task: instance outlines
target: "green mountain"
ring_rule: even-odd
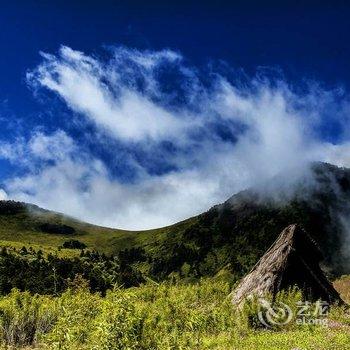
[[[180,230],[182,230],[189,226],[195,219],[189,219],[175,225],[152,230],[140,231],[131,231],[107,228],[86,223],[63,214],[42,209],[35,205],[12,201],[0,201],[0,246],[20,248],[24,246],[27,248],[31,247],[35,249],[39,249],[46,253],[56,253],[62,256],[73,256],[77,254],[76,250],[69,249],[64,251],[60,249],[66,241],[77,240],[85,245],[87,249],[94,250],[108,254],[113,254],[121,250],[134,247],[143,246],[166,239],[168,235],[176,234]]]
[[[123,273],[123,285],[129,276],[134,276],[131,285],[136,284],[148,277],[154,280],[163,280],[169,278],[177,278],[189,281],[204,276],[214,276],[227,275],[234,281],[246,273],[273,242],[284,227],[293,223],[299,223],[319,242],[325,256],[324,268],[330,275],[337,276],[349,272],[347,245],[350,240],[347,235],[347,221],[350,211],[350,170],[323,163],[314,163],[304,175],[293,178],[290,172],[288,182],[285,176],[279,176],[260,186],[238,193],[223,203],[198,216],[164,228],[137,232],[105,228],[87,224],[64,215],[41,209],[33,205],[9,201],[0,201],[0,245],[16,252],[24,259],[28,259],[27,254],[28,250],[35,252],[40,250],[59,259],[73,258],[77,260],[82,257],[87,261],[92,252],[96,251],[106,257],[117,257],[119,273]],[[110,266],[110,260],[102,266]],[[74,268],[70,268],[71,273],[75,272]]]

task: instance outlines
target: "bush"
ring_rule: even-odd
[[[36,342],[39,335],[50,331],[57,317],[54,310],[51,306],[52,302],[50,298],[29,295],[29,292],[21,293],[17,290],[13,290],[9,295],[1,299],[0,304],[0,326],[1,336],[3,344],[13,346],[20,346],[31,345]]]
[[[70,241],[65,241],[62,246],[63,248],[70,249],[85,249],[87,247],[86,244],[83,243],[77,240],[68,240]]]

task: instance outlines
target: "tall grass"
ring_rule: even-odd
[[[227,297],[231,289],[228,283],[218,280],[202,280],[199,284],[189,285],[149,284],[141,287],[124,290],[118,289],[110,292],[103,298],[97,294],[91,294],[85,286],[70,289],[58,297],[40,296],[14,291],[7,296],[0,298],[0,343],[3,348],[25,348],[32,347],[36,349],[98,350],[102,349],[148,350],[223,349],[265,350],[267,349],[290,350],[294,348],[305,349],[350,349],[350,334],[347,324],[340,320],[342,327],[301,326],[292,321],[288,326],[267,330],[253,325],[257,310],[253,305],[240,311],[234,310]],[[300,297],[296,291],[279,295],[280,300],[292,304]],[[347,316],[345,310],[336,307],[331,314],[334,319],[345,320]]]

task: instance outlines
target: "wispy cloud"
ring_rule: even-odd
[[[347,123],[342,124],[342,139],[336,145],[324,140],[320,131],[327,118],[346,121],[349,104],[342,90],[327,91],[314,83],[297,92],[281,78],[256,77],[243,81],[216,73],[213,69],[205,71],[189,66],[180,54],[169,50],[155,52],[132,50],[125,48],[109,48],[107,59],[93,57],[63,46],[57,55],[42,54],[43,62],[26,76],[30,85],[41,91],[49,91],[60,97],[79,121],[80,132],[84,132],[84,125],[92,125],[94,131],[86,136],[93,149],[103,149],[103,156],[87,147],[84,142],[76,141],[70,129],[48,133],[34,132],[29,140],[20,139],[14,144],[0,145],[0,156],[23,166],[26,174],[6,180],[6,190],[10,197],[38,204],[44,207],[68,213],[85,220],[104,225],[127,228],[147,228],[169,224],[196,214],[225,199],[235,192],[262,181],[288,169],[302,167],[311,160],[326,160],[341,165],[350,165]],[[126,153],[131,180],[127,181],[117,174],[126,164],[109,160],[117,158],[121,152]]]
[[[164,139],[181,132],[184,127],[193,121],[183,119],[154,102],[147,94],[154,94],[157,90],[157,84],[154,76],[157,69],[177,62],[181,57],[170,51],[164,51],[144,54],[135,50],[130,51],[123,49],[116,50],[111,61],[102,62],[66,47],[61,47],[58,57],[46,54],[42,54],[44,61],[35,71],[28,73],[27,78],[32,84],[44,87],[58,94],[68,105],[74,111],[93,122],[98,127],[125,141],[141,141],[147,138],[156,139]],[[140,93],[137,84],[142,85],[144,93]]]
[[[2,189],[0,189],[0,200],[5,200],[9,197],[7,197],[7,193]]]

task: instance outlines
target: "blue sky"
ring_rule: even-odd
[[[188,2],[84,1],[12,1],[2,3],[0,41],[2,49],[0,57],[0,197],[27,201],[102,225],[127,228],[147,228],[169,224],[196,214],[225,199],[235,192],[282,172],[313,160],[323,160],[350,167],[349,119],[350,49],[348,44],[350,5],[340,1],[318,4],[310,1],[287,3],[242,1]]]

